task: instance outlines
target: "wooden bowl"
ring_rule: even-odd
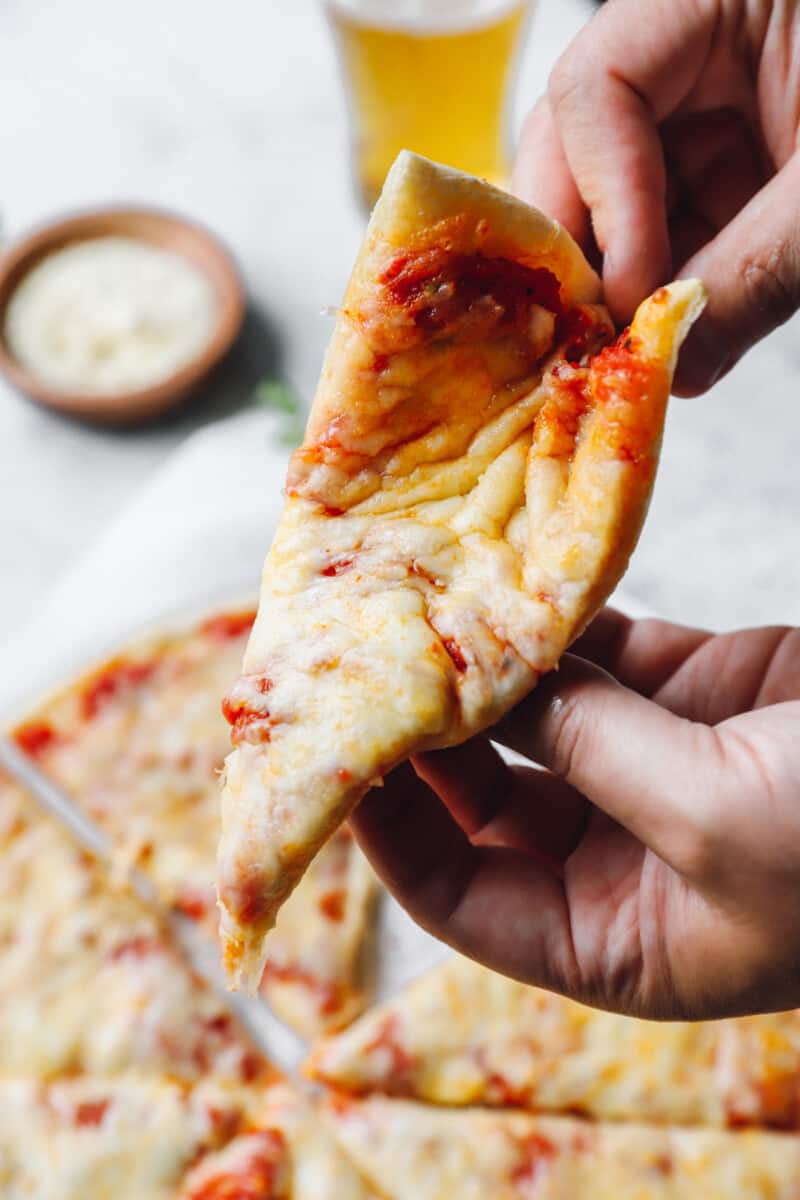
[[[0,370],[13,385],[36,401],[57,410],[107,424],[124,424],[155,416],[176,406],[198,387],[231,347],[241,328],[245,310],[245,295],[238,271],[229,253],[211,233],[190,221],[166,212],[144,208],[110,208],[76,214],[40,227],[10,246],[0,257]],[[4,337],[5,313],[11,295],[24,276],[44,257],[72,243],[107,236],[121,236],[136,239],[183,256],[203,272],[211,284],[217,301],[217,321],[203,349],[192,360],[158,383],[126,392],[92,394],[58,389],[40,378],[14,358]]]

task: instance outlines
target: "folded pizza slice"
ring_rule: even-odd
[[[219,826],[219,772],[229,745],[228,727],[220,711],[220,696],[237,668],[255,615],[251,610],[222,610],[190,626],[139,639],[42,702],[12,731],[18,742],[110,836],[114,860],[121,873],[135,865],[155,883],[160,900],[217,936],[218,919],[214,891],[214,865]],[[342,1027],[363,1009],[366,998],[361,960],[375,887],[375,876],[345,826],[324,849],[284,910],[270,937],[260,991],[277,1015],[307,1040]]]
[[[636,542],[652,487],[668,393],[680,342],[704,303],[701,284],[673,283],[643,304],[629,329],[618,340],[600,300],[600,283],[565,230],[536,211],[486,184],[404,152],[393,167],[371,221],[338,317],[303,444],[291,459],[284,512],[264,569],[259,610],[239,678],[225,700],[235,748],[227,760],[218,879],[226,962],[232,983],[255,986],[262,970],[264,934],[313,857],[371,785],[413,752],[456,744],[496,721],[550,669],[614,587]]]
[[[367,1013],[345,1032],[318,1043],[305,1067],[310,1077],[353,1095],[377,1092],[447,1105],[511,1106],[540,1111],[583,1113],[595,1119],[715,1126],[772,1126],[783,1129],[800,1129],[800,1011],[710,1022],[649,1022],[587,1008],[565,998],[501,976],[455,954],[389,1002]]]
[[[518,1112],[435,1109],[409,1102],[375,1097],[363,1102],[334,1100],[330,1112],[340,1141],[367,1179],[390,1200],[453,1200],[533,1200],[721,1200],[746,1196],[750,1200],[794,1200],[800,1187],[800,1140],[790,1135],[758,1131],[733,1132],[630,1124],[595,1124],[569,1117],[538,1117]]]

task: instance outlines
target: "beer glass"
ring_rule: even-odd
[[[372,205],[379,194],[386,172],[399,151],[406,148],[500,184],[506,180],[511,165],[507,120],[510,85],[532,0],[325,0],[338,48],[349,101],[354,169],[359,190],[367,207]]]

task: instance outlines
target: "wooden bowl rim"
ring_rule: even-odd
[[[76,210],[32,227],[0,252],[0,370],[14,387],[46,406],[75,415],[113,422],[124,422],[166,411],[199,385],[230,349],[242,327],[246,305],[244,286],[236,262],[220,238],[201,223],[156,206],[121,204]],[[217,301],[217,321],[202,350],[190,361],[157,383],[126,391],[88,393],[61,389],[45,382],[16,359],[7,345],[4,332],[6,308],[18,284],[39,261],[66,245],[108,236],[124,236],[166,249],[186,259],[209,280]],[[188,240],[202,251],[195,257],[181,244]],[[142,225],[165,234],[161,238],[145,234]]]

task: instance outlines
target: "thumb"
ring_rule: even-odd
[[[723,761],[718,739],[710,727],[681,718],[625,687],[599,668],[568,654],[557,671],[545,677],[533,693],[490,732],[491,739],[526,756],[565,780],[681,873],[691,868],[713,822],[712,808],[722,783]]]
[[[682,278],[700,277],[708,288],[709,300],[707,309],[687,339],[680,358],[674,391],[681,395],[698,395],[726,373],[750,347],[787,320],[800,306],[800,152],[796,153],[760,192],[744,207],[734,220],[685,264],[680,273]]]

